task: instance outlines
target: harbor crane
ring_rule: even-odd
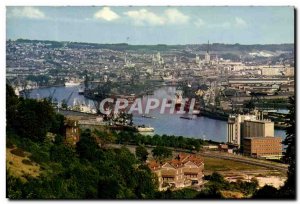
[[[67,99],[63,99],[62,102],[61,107],[64,109],[68,109],[68,103],[70,100],[72,96],[74,91],[72,91],[68,97]]]

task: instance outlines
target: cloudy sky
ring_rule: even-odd
[[[205,43],[208,39],[212,42],[225,43],[256,44],[287,43],[294,42],[294,7],[7,7],[6,11],[7,21],[7,39],[16,39],[21,38],[47,40],[88,42],[107,43],[152,44],[194,44]]]

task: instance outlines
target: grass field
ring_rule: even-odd
[[[266,169],[266,168],[258,166],[252,165],[234,161],[208,157],[204,157],[205,171],[211,172],[209,171],[232,171],[253,170],[257,170]]]
[[[19,151],[18,156],[16,153],[15,154],[13,150],[17,149],[15,148],[6,148],[6,161],[7,169],[9,169],[12,174],[17,177],[22,178],[20,179],[24,181],[28,180],[25,178],[28,176],[36,177],[39,176],[40,172],[40,166],[34,162],[33,162],[28,158],[29,154],[30,153]]]

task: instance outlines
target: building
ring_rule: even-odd
[[[67,119],[65,121],[65,143],[73,146],[74,145],[79,141],[80,137],[80,132],[79,125],[77,120],[73,120]]]
[[[176,188],[174,189],[181,188],[191,186],[196,187],[200,187],[203,185],[204,169],[204,163],[203,159],[195,155],[187,154],[178,154],[174,159],[161,163],[154,161],[150,161],[148,164],[149,168],[157,175],[159,183],[159,190],[165,190],[169,188]]]
[[[262,157],[268,159],[280,159],[282,156],[282,138],[280,137],[247,137],[249,138],[244,138],[243,145],[243,151],[244,155],[255,157]]]
[[[249,137],[274,137],[274,122],[272,122],[269,120],[246,120],[244,121],[243,130],[243,136],[244,138]]]
[[[294,67],[288,67],[284,68],[284,74],[285,76],[289,76],[293,77],[294,75]]]
[[[230,115],[228,119],[227,128],[227,142],[231,144],[238,145],[236,146],[240,147],[242,139],[242,134],[243,124],[245,120],[256,120],[256,115],[242,115],[238,114],[240,115]]]
[[[261,69],[261,75],[266,76],[277,76],[282,75],[282,72],[283,68],[266,67],[264,67],[262,68]]]

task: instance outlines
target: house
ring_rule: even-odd
[[[200,187],[203,185],[204,169],[204,164],[203,159],[193,154],[178,154],[174,159],[167,161],[163,162],[151,161],[148,164],[149,168],[157,175],[159,183],[159,191],[165,190],[169,188],[173,188],[174,189],[188,187],[190,186],[195,187]]]
[[[79,141],[80,137],[80,132],[79,125],[77,120],[66,119],[64,124],[65,126],[65,143],[74,146]]]

